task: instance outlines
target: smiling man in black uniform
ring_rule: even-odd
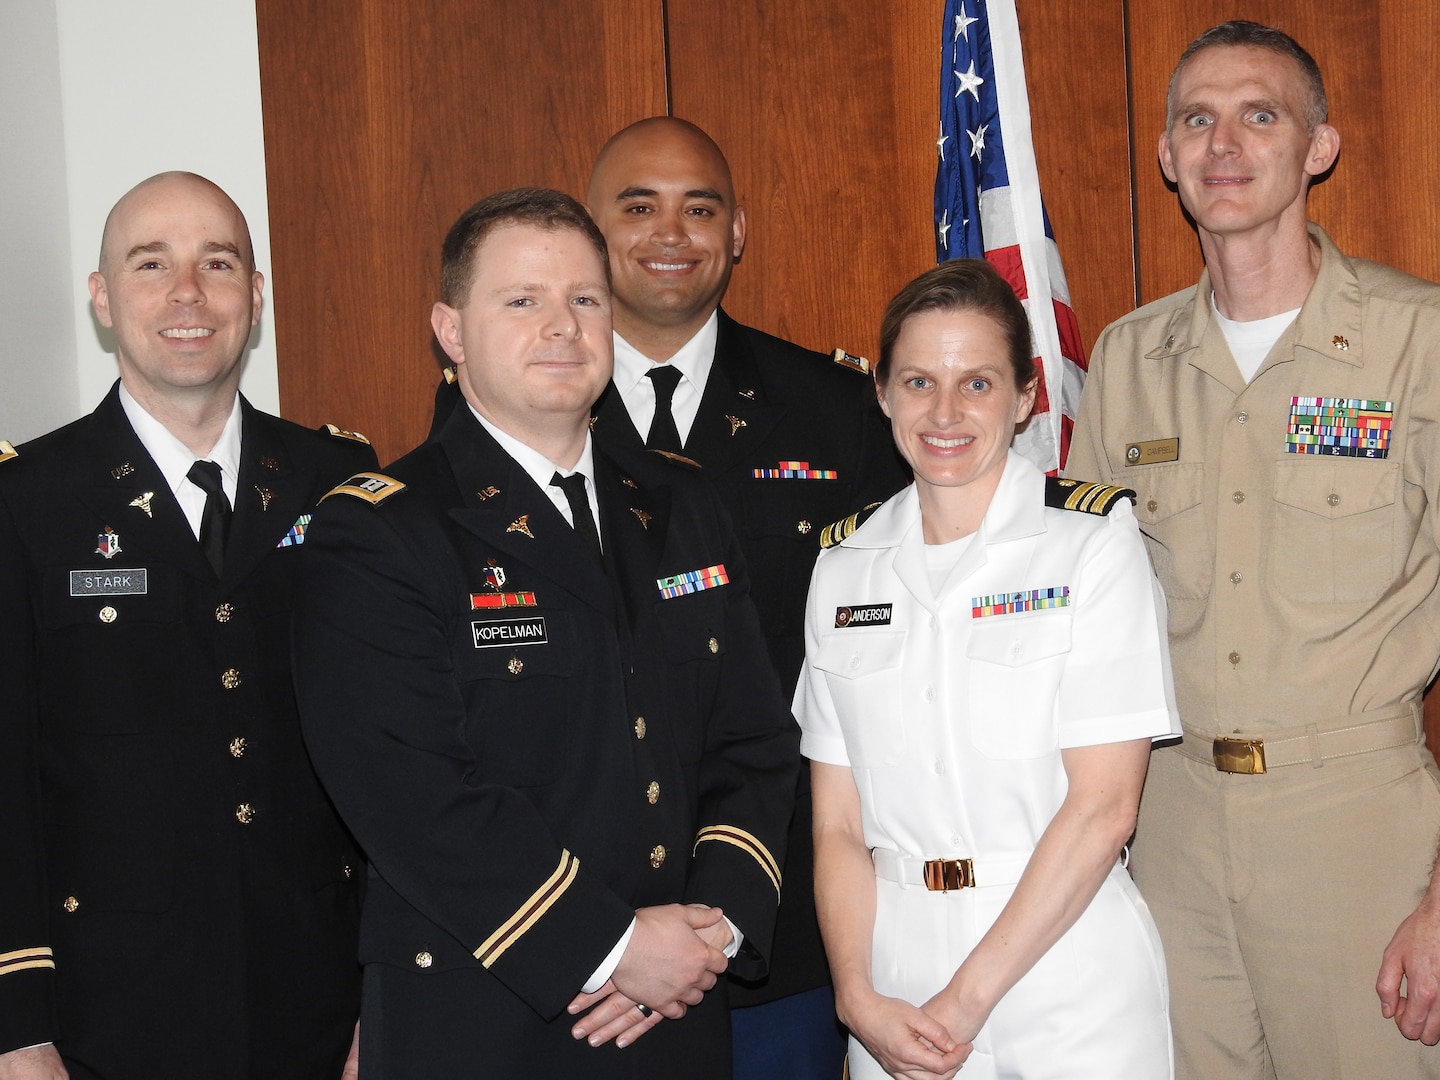
[[[296,675],[307,739],[326,785],[372,861],[362,932],[361,1066],[384,1078],[729,1076],[729,1025],[724,993],[707,993],[728,965],[753,977],[763,974],[780,891],[785,834],[799,761],[797,731],[764,652],[743,559],[718,501],[686,468],[645,452],[609,457],[591,444],[588,410],[611,376],[611,302],[604,240],[579,204],[558,192],[522,188],[480,201],[454,225],[442,249],[442,295],[431,324],[457,370],[462,396],[435,437],[382,472],[359,474],[333,492],[317,515],[296,628]]]
[[[336,481],[376,460],[364,440],[309,431],[254,409],[237,393],[242,355],[261,310],[262,286],[244,217],[222,190],[192,173],[151,177],[124,196],[107,219],[98,271],[89,278],[96,318],[115,333],[120,380],[93,414],[17,449],[0,441],[0,932],[0,1075],[8,1080],[57,1078],[267,1080],[338,1077],[358,1011],[358,856],[317,782],[302,744],[289,673],[289,614],[292,580],[314,503]]]
[[[631,125],[610,138],[596,159],[586,198],[607,241],[614,280],[616,373],[596,409],[594,440],[602,448],[646,446],[682,455],[698,464],[726,504],[751,568],[755,598],[771,659],[787,695],[792,694],[804,656],[803,621],[806,594],[824,527],[892,494],[909,480],[877,403],[866,362],[843,353],[833,359],[735,322],[719,307],[746,242],[746,215],[737,201],[726,157],[704,131],[684,120],[658,116]],[[732,979],[735,1031],[735,1075],[746,1080],[826,1080],[839,1075],[844,1049],[814,910],[808,769],[803,775],[788,847],[787,886],[769,976],[758,984]]]

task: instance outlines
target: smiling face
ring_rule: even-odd
[[[647,328],[657,328],[687,340],[705,323],[726,292],[733,264],[745,247],[744,211],[737,206],[728,165],[712,141],[694,126],[669,118],[653,118],[629,127],[612,138],[597,158],[587,195],[589,209],[608,242],[613,279],[617,331],[631,342]]]
[[[89,288],[98,321],[115,332],[119,371],[127,389],[142,405],[196,398],[229,398],[238,386],[241,355],[261,312],[263,277],[254,270],[248,230],[239,209],[217,186],[191,174],[166,174],[141,183],[119,201],[107,221],[99,269],[89,277]]]
[[[1311,89],[1295,58],[1255,46],[1216,46],[1196,52],[1176,74],[1173,89],[1173,112],[1168,129],[1159,139],[1159,158],[1165,176],[1177,185],[1181,201],[1202,231],[1218,237],[1251,234],[1283,222],[1304,230],[1305,198],[1311,180],[1328,169],[1338,153],[1340,139],[1335,129],[1321,122],[1307,132],[1306,114]]]
[[[907,318],[895,343],[885,383],[880,388],[880,407],[891,420],[896,445],[913,469],[923,516],[965,522],[969,532],[978,526],[998,484],[1016,427],[1029,416],[1037,392],[1034,379],[1024,388],[1016,386],[1010,344],[997,321],[975,311],[928,310]],[[927,521],[927,541],[934,541]]]
[[[526,224],[502,224],[488,234],[475,252],[469,295],[462,308],[437,302],[432,313],[432,326],[444,350],[457,365],[459,384],[468,402],[497,427],[563,465],[571,466],[583,448],[590,407],[610,379],[613,354],[610,299],[602,258],[589,238],[573,228],[548,229]]]

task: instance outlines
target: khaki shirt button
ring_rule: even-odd
[[[238,821],[242,824],[248,824],[252,822],[255,815],[255,811],[252,805],[248,803],[240,803],[235,810],[235,815]]]
[[[713,654],[717,654],[719,650],[719,641],[714,637],[710,637],[707,644],[710,652]]]
[[[1239,570],[1232,572],[1229,578],[1232,584],[1236,585],[1240,584],[1243,579],[1243,575]]]
[[[237,737],[230,742],[229,747],[229,752],[232,757],[239,758],[243,756],[247,747],[247,740],[243,737]]]
[[[653,805],[658,802],[660,791],[660,785],[655,781],[651,781],[648,785],[646,791],[647,802]]]
[[[114,622],[118,616],[116,609],[112,606],[106,605],[100,609],[98,616],[101,621],[107,624]]]
[[[1334,507],[1338,506],[1341,501],[1341,497],[1335,493],[1331,493],[1326,500],[1329,506]]]
[[[637,739],[642,740],[646,737],[647,727],[645,716],[637,716],[634,725],[634,732]]]
[[[227,603],[222,603],[216,608],[214,613],[216,621],[220,623],[227,623],[231,619],[233,612],[233,608],[231,604]]]
[[[427,951],[421,951],[415,955],[414,961],[417,967],[423,969],[427,969],[431,967],[433,963],[433,956]]]
[[[667,853],[663,845],[657,845],[650,851],[649,862],[652,868],[660,868],[664,863]]]
[[[1245,500],[1245,494],[1241,491],[1235,491],[1231,497],[1233,502],[1238,505],[1243,503]]]
[[[228,668],[222,674],[220,680],[224,688],[228,690],[232,690],[239,686],[241,682],[241,677],[238,669],[232,668]]]
[[[811,522],[805,519],[802,519],[797,522],[797,531],[803,535],[808,535],[811,531],[813,526],[812,526]]]
[[[1146,502],[1146,508],[1148,512],[1153,513],[1158,510],[1158,504],[1157,500],[1151,499]]]
[[[1236,423],[1244,425],[1248,420],[1248,413],[1242,410],[1236,417]]]
[[[78,910],[79,902],[75,896],[71,895],[66,897],[62,905],[65,911],[72,914]]]
[[[517,657],[511,657],[507,664],[508,671],[513,675],[518,675],[524,670],[524,662]]]
[[[1241,659],[1241,657],[1238,651],[1231,651],[1228,655],[1228,660],[1233,665],[1238,665]]]

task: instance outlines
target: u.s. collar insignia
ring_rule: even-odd
[[[482,502],[490,498],[500,494],[500,490],[492,485],[477,491],[477,496]]]
[[[749,400],[755,400],[756,396],[755,391],[750,388],[741,388],[736,392],[741,396]]]
[[[107,526],[104,532],[98,535],[96,552],[108,560],[117,554],[121,552],[120,535]]]
[[[128,505],[142,510],[147,516],[153,518],[151,503],[154,495],[154,491],[146,491],[130,501]]]
[[[513,532],[522,534],[533,539],[534,535],[528,525],[528,515],[520,515],[517,519],[508,525],[506,529],[507,533]]]
[[[592,414],[587,421],[588,430],[593,431],[598,417]]]
[[[631,511],[637,518],[643,527],[648,530],[648,525],[651,519],[651,515],[642,509],[631,507]]]
[[[732,437],[741,429],[748,426],[745,420],[730,414],[726,414],[726,418],[729,422],[731,427],[731,433]]]
[[[1336,350],[1343,351],[1348,351],[1350,346],[1348,341],[1343,335],[1335,335],[1332,339],[1332,345]]]
[[[482,575],[486,586],[498,590],[502,588],[506,581],[505,569],[492,561],[490,565],[483,568]]]
[[[114,479],[121,479],[129,475],[133,474],[135,470],[132,464],[125,462],[111,469],[110,473]]]
[[[278,471],[279,467],[278,460],[269,455],[260,457],[260,463],[263,468],[272,471]]]
[[[262,511],[268,511],[269,506],[274,497],[274,492],[267,488],[257,485],[255,489],[260,496],[262,503]]]

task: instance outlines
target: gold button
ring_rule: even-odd
[[[637,739],[642,740],[646,737],[647,727],[645,718],[639,715],[634,722],[634,731]]]
[[[646,791],[646,797],[648,802],[653,805],[658,802],[660,791],[660,785],[655,781],[651,781],[648,785]]]
[[[512,675],[518,675],[523,671],[524,663],[517,657],[513,657],[508,661],[507,668]]]
[[[230,668],[222,673],[221,680],[222,686],[228,690],[232,690],[239,686],[241,682],[241,677],[239,671],[234,668]]]
[[[812,526],[811,522],[805,519],[802,519],[797,522],[797,530],[800,534],[805,535],[809,534],[812,530]]]
[[[248,824],[252,822],[256,812],[250,803],[242,803],[235,809],[235,815],[238,821],[242,824]]]
[[[1151,499],[1147,501],[1146,507],[1148,512],[1153,513],[1158,510],[1158,501]]]
[[[63,902],[63,908],[68,913],[73,913],[79,908],[79,901],[75,896],[71,895],[66,898]]]
[[[227,623],[231,619],[233,612],[233,608],[231,604],[227,603],[221,603],[215,610],[215,618],[218,623]]]
[[[1233,585],[1239,585],[1243,579],[1243,575],[1239,570],[1232,572],[1229,579]]]
[[[666,850],[663,845],[657,845],[652,848],[649,861],[652,868],[660,868],[664,862],[666,857]]]
[[[1245,494],[1241,491],[1235,491],[1231,497],[1233,502],[1238,505],[1243,503],[1245,499]]]
[[[719,649],[719,641],[714,637],[710,637],[707,644],[710,651],[714,654],[718,653]]]
[[[229,751],[232,757],[239,758],[243,756],[247,747],[247,740],[243,737],[237,737],[230,742],[229,747]]]
[[[1238,665],[1241,658],[1238,651],[1231,651],[1228,655],[1229,662],[1233,665]]]
[[[414,959],[416,966],[422,969],[427,969],[431,967],[433,963],[433,956],[427,951],[422,951],[417,953]]]
[[[1248,413],[1243,411],[1237,415],[1236,420],[1238,424],[1245,424],[1248,420]]]
[[[1339,495],[1335,493],[1331,493],[1327,498],[1327,502],[1332,508],[1339,505],[1341,499]]]
[[[99,619],[106,624],[112,623],[116,620],[118,613],[114,607],[108,605],[99,610]]]

